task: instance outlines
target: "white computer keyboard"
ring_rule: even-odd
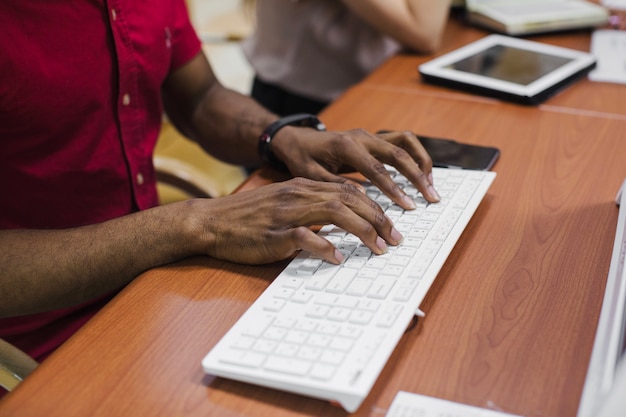
[[[336,402],[349,412],[355,411],[367,395],[414,315],[445,261],[495,177],[493,172],[434,168],[433,173],[435,186],[442,198],[440,203],[428,204],[417,190],[403,177],[391,171],[394,178],[417,203],[418,209],[406,212],[371,185],[367,187],[369,196],[380,204],[404,237],[404,243],[377,257],[353,235],[331,225],[323,227],[319,233],[335,244],[347,256],[342,265],[332,265],[306,252],[296,256],[205,357],[202,362],[205,373]]]

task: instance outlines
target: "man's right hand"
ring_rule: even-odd
[[[271,184],[252,191],[238,193],[227,197],[207,200],[193,200],[187,203],[192,205],[195,219],[202,222],[200,234],[205,253],[212,257],[247,264],[262,264],[284,259],[302,249],[313,253],[332,263],[340,263],[343,259],[341,253],[329,242],[312,231],[308,226],[333,224],[357,236],[376,254],[385,253],[388,244],[397,246],[403,238],[378,205],[367,197],[355,185],[320,182],[297,177],[285,182]]]

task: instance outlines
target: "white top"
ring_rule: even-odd
[[[264,0],[256,2],[257,23],[253,35],[243,43],[244,52],[259,78],[264,81],[278,85],[292,92],[322,101],[331,101],[341,94],[345,89],[358,82],[388,58],[400,50],[402,46],[390,37],[383,35],[350,11],[344,4],[337,0]]]

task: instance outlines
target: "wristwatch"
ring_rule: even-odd
[[[271,142],[273,138],[280,129],[286,126],[310,127],[315,129],[318,131],[325,131],[326,127],[315,115],[306,113],[300,113],[278,119],[278,120],[270,124],[263,132],[259,138],[258,147],[258,151],[263,161],[269,164],[277,170],[288,171],[286,165],[273,154],[271,147]]]

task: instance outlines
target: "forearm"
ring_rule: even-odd
[[[351,9],[362,18],[381,32],[390,36],[406,47],[419,52],[430,53],[436,51],[439,46],[448,16],[450,7],[450,0],[341,0]]]
[[[159,207],[99,224],[64,230],[0,230],[0,292],[2,299],[0,306],[0,317],[14,316],[70,306],[96,297],[124,286],[143,271],[199,252],[194,243],[193,224],[188,224],[185,204]]]
[[[206,95],[194,113],[193,122],[195,139],[207,152],[224,161],[234,164],[249,166],[259,165],[260,161],[257,150],[258,139],[264,129],[279,117],[261,106],[255,101],[249,97],[224,88],[219,88]],[[228,142],[229,146],[224,146],[224,142]]]
[[[257,141],[264,128],[277,119],[277,116],[268,111],[251,98],[222,86],[216,78],[204,54],[200,53],[184,66],[169,77],[163,88],[164,103],[168,115],[179,130],[202,146],[208,153],[229,163],[251,166],[259,163],[257,152]]]

